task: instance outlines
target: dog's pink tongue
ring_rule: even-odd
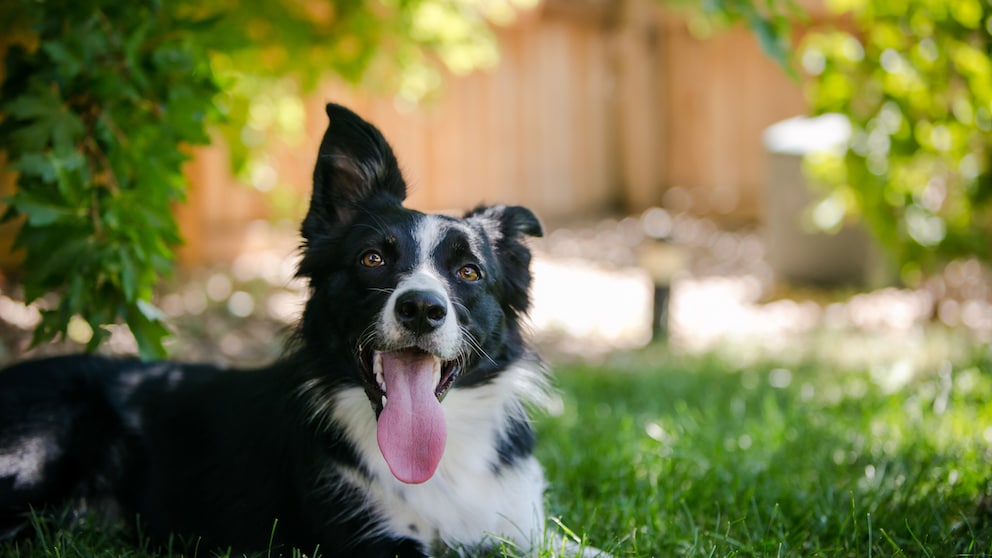
[[[399,351],[381,354],[381,362],[387,402],[378,419],[377,430],[378,445],[393,475],[400,481],[411,484],[418,484],[429,480],[434,473],[444,452],[446,440],[446,423],[440,403],[435,395],[434,374],[436,359],[432,355],[411,351]]]

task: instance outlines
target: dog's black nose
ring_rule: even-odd
[[[396,301],[395,314],[399,323],[414,333],[421,334],[432,332],[442,325],[447,313],[445,302],[439,294],[433,291],[413,290],[401,294]]]

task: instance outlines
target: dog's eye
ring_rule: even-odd
[[[462,279],[469,282],[474,282],[479,280],[482,278],[482,274],[480,270],[477,266],[469,264],[461,267],[456,274]]]
[[[379,267],[385,264],[384,258],[379,252],[372,250],[364,253],[361,257],[360,262],[363,267],[374,268]]]

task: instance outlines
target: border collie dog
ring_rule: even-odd
[[[298,274],[309,282],[309,297],[293,340],[282,359],[267,368],[235,372],[208,365],[73,356],[27,361],[0,371],[0,538],[13,537],[39,511],[138,523],[143,534],[163,544],[173,535],[198,547],[284,553],[293,547],[327,557],[419,557],[447,550],[472,554],[510,540],[526,551],[543,536],[543,472],[531,452],[535,440],[526,407],[544,393],[542,368],[522,339],[521,320],[529,306],[530,254],[524,238],[543,234],[540,223],[529,209],[509,206],[480,207],[459,218],[421,213],[401,206],[407,190],[392,150],[377,129],[340,105],[327,105],[330,123],[319,149],[310,208],[302,224],[302,256]]]

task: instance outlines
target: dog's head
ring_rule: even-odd
[[[300,332],[306,350],[319,362],[342,368],[323,371],[337,383],[362,385],[378,420],[377,433],[380,448],[394,475],[404,482],[420,483],[431,477],[444,450],[446,428],[441,402],[450,389],[487,381],[523,354],[519,320],[529,307],[530,254],[523,237],[542,235],[540,223],[529,209],[511,206],[478,207],[461,218],[426,214],[402,207],[407,188],[391,149],[379,131],[347,109],[333,104],[326,106],[330,123],[319,150],[310,209],[302,225],[304,245],[299,274],[309,279],[311,290]],[[341,358],[351,359],[350,366],[341,366]]]

